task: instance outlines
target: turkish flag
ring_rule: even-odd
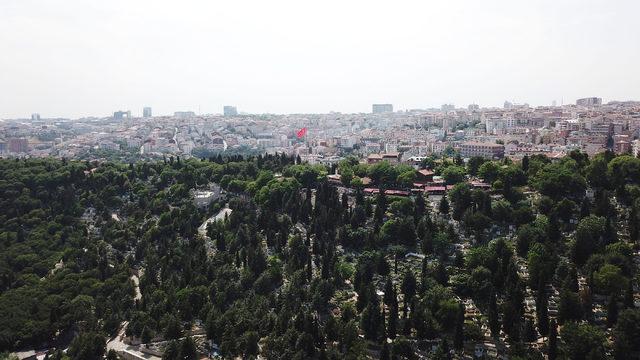
[[[297,132],[297,136],[299,139],[305,136],[307,132],[307,128],[305,127],[301,129]]]

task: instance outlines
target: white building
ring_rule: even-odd
[[[220,198],[221,194],[222,194],[222,190],[219,185],[215,184],[211,184],[209,190],[193,190],[192,192],[194,199],[194,204],[199,207],[206,207],[214,201]]]

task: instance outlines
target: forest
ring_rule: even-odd
[[[0,354],[0,358],[22,349],[46,349],[48,359],[118,359],[121,355],[110,344],[121,335],[143,347],[153,343],[164,359],[197,359],[203,357],[289,359],[450,359],[506,356],[510,359],[640,359],[640,315],[638,285],[640,206],[640,158],[607,152],[590,157],[576,150],[561,159],[527,155],[520,161],[429,157],[418,167],[430,169],[447,184],[445,196],[413,190],[419,174],[414,166],[384,162],[368,165],[349,157],[332,166],[310,165],[288,155],[227,156],[130,162],[53,159],[0,159]],[[193,191],[209,189],[215,183],[223,192],[206,207],[195,205]],[[411,196],[386,195],[388,189],[407,190]],[[224,209],[230,209],[222,219],[201,225]],[[326,175],[340,173],[340,183],[330,182]],[[474,187],[474,180],[489,184],[484,188]],[[366,186],[380,191],[365,193]]]

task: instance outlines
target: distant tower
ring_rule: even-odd
[[[587,107],[596,106],[602,105],[602,98],[592,97],[588,97],[590,98],[586,98],[578,99],[576,101],[576,105],[581,106]]]
[[[237,113],[237,108],[234,106],[230,106],[226,105],[228,106],[224,106],[223,110],[224,116],[237,116],[238,112]]]
[[[143,117],[146,118],[152,117],[152,108],[150,107],[144,107],[143,110]]]
[[[115,113],[114,111],[113,119],[120,120],[127,119],[131,119],[131,111],[116,111]]]
[[[557,102],[558,101],[554,100],[552,102],[552,107],[556,107],[557,106]]]
[[[31,120],[34,121],[39,121],[40,119],[40,114],[38,113],[35,113],[31,114]]]
[[[372,113],[376,114],[380,113],[393,112],[393,105],[391,104],[373,104],[372,107]]]

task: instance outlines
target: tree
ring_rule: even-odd
[[[465,169],[460,166],[452,165],[443,170],[442,174],[447,184],[451,185],[460,183],[464,181],[465,175]]]
[[[80,334],[71,342],[68,353],[72,360],[102,360],[106,350],[106,343],[103,336],[94,332],[85,332]]]
[[[518,305],[514,299],[507,299],[503,304],[503,322],[502,324],[504,331],[508,336],[511,343],[518,343],[521,339],[520,335],[520,331],[522,318],[520,310],[518,309]]]
[[[616,188],[622,188],[626,184],[636,184],[640,183],[640,159],[634,157],[629,155],[623,155],[615,158],[607,164],[607,177]]]
[[[459,351],[462,350],[464,343],[464,324],[465,310],[464,305],[460,302],[458,309],[458,311],[454,336],[454,348]]]
[[[485,230],[489,227],[491,223],[491,219],[482,213],[478,211],[474,212],[470,209],[464,213],[462,220],[465,230],[475,236],[476,241],[481,242],[484,238],[484,234]]]
[[[592,254],[598,250],[603,248],[604,244],[602,240],[605,228],[605,218],[590,215],[579,222],[576,232],[575,239],[571,249],[573,258],[577,265],[583,265]]]
[[[433,253],[434,249],[433,235],[432,234],[430,230],[426,230],[421,239],[420,244],[421,250],[423,254],[429,254]]]
[[[549,331],[548,301],[548,296],[545,290],[544,284],[545,283],[541,282],[542,286],[539,287],[536,299],[536,310],[537,326],[538,330],[542,336],[548,335]]]
[[[586,178],[591,185],[596,188],[603,188],[608,187],[609,181],[606,175],[607,171],[607,161],[603,155],[605,154],[598,154],[592,159],[590,163],[586,168]]]
[[[524,330],[524,335],[523,337],[524,341],[529,342],[534,342],[537,338],[536,331],[534,326],[533,321],[531,318],[527,317],[526,319],[525,317]]]
[[[188,336],[181,341],[180,348],[179,358],[183,360],[194,360],[198,359],[197,349],[195,343],[192,338]]]
[[[361,315],[361,319],[360,326],[364,333],[365,339],[373,341],[379,339],[379,332],[381,328],[382,319],[380,314],[379,305],[377,298],[374,300],[370,300],[367,306],[364,310]]]
[[[608,302],[607,309],[607,316],[606,323],[608,328],[609,328],[613,327],[616,323],[618,319],[618,314],[619,310],[618,307],[618,303],[615,295],[611,295]]]
[[[386,196],[384,193],[384,191],[380,191],[380,192],[377,196],[376,200],[376,204],[374,216],[375,221],[379,224],[383,222],[382,221],[384,217],[387,210],[387,201]]]
[[[387,336],[391,339],[395,339],[397,334],[398,314],[398,307],[397,303],[390,306],[389,314],[389,318],[387,324]]]
[[[165,339],[169,339],[172,340],[180,338],[182,335],[182,331],[180,322],[172,315],[168,315],[166,320],[164,321],[166,325],[165,326],[164,335]]]
[[[165,347],[162,358],[164,360],[168,360],[179,359],[180,357],[180,350],[178,342],[174,340],[170,341],[169,341]]]
[[[578,199],[583,196],[586,186],[586,182],[578,170],[574,161],[570,160],[557,163],[548,164],[541,168],[533,177],[530,181],[539,192],[556,200],[560,200],[564,197],[571,199]]]
[[[404,217],[402,218],[398,218],[387,220],[380,229],[380,237],[384,245],[395,244],[400,244],[411,248],[415,248],[417,244],[417,237],[414,223],[411,218]]]
[[[411,188],[416,178],[416,174],[415,170],[411,169],[402,173],[397,177],[396,181],[399,186],[403,188]]]
[[[390,351],[387,343],[386,340],[383,344],[383,346],[380,353],[380,360],[390,360]]]
[[[467,170],[470,176],[476,176],[481,165],[487,161],[482,157],[476,156],[475,156],[469,159],[467,163]]]
[[[452,190],[448,194],[449,198],[453,204],[453,208],[452,217],[457,220],[460,220],[465,211],[472,205],[472,200],[471,191],[468,184],[461,183],[454,186]]]
[[[426,212],[426,205],[424,197],[420,192],[416,197],[414,207],[415,210],[414,215],[414,220],[417,222],[421,221]]]
[[[388,276],[385,283],[383,300],[384,304],[390,307],[393,305],[397,305],[397,297],[396,290],[391,278],[389,277]]]
[[[574,322],[569,322],[562,327],[561,334],[564,352],[570,359],[583,360],[590,358],[590,354],[604,353],[605,336],[598,328],[588,324],[578,324]]]
[[[568,321],[577,321],[583,318],[583,314],[579,296],[575,293],[565,289],[560,292],[560,299],[558,309],[558,320],[561,325]]]
[[[551,320],[550,325],[549,337],[548,342],[548,359],[551,360],[556,360],[558,351],[557,334],[558,336],[557,329],[557,325],[555,320]]]
[[[594,319],[593,314],[593,307],[591,291],[589,287],[586,287],[580,290],[579,295],[581,302],[583,314],[583,318],[592,324]]]
[[[559,202],[558,202],[554,208],[555,213],[557,214],[560,219],[567,223],[572,219],[575,213],[577,208],[576,203],[570,200],[564,198]]]
[[[616,359],[627,359],[630,353],[640,351],[640,342],[637,341],[640,337],[640,309],[626,309],[619,314],[617,323],[613,331],[614,337],[614,355]]]
[[[439,204],[439,211],[441,214],[448,215],[449,213],[449,209],[450,209],[448,200],[447,199],[446,195],[443,195]]]
[[[610,264],[606,264],[593,274],[593,281],[595,289],[598,293],[610,295],[620,295],[628,286],[629,280],[622,274],[622,270],[617,266]]]
[[[478,174],[485,182],[489,183],[493,183],[498,177],[500,168],[494,161],[489,161],[484,163],[480,166],[478,170]]]
[[[532,287],[540,285],[540,282],[545,283],[551,278],[555,267],[554,258],[541,243],[534,243],[530,248],[527,256],[529,267],[529,282]]]
[[[142,331],[141,335],[141,339],[142,343],[146,344],[152,341],[153,335],[152,331],[149,327],[145,326]]]
[[[525,155],[522,160],[521,164],[522,170],[523,172],[527,173],[529,169],[529,156],[527,155]]]
[[[494,291],[490,298],[488,310],[488,316],[489,328],[493,337],[499,336],[500,325],[498,315],[498,311],[496,301],[496,295]]]
[[[406,271],[401,285],[401,289],[404,295],[404,300],[403,298],[404,306],[404,318],[408,317],[407,316],[408,306],[411,301],[416,293],[416,279],[412,271]]]
[[[624,294],[624,306],[627,308],[633,309],[635,307],[634,294],[633,284],[632,281],[628,281],[627,289],[626,290]]]
[[[119,359],[117,354],[115,350],[114,349],[110,349],[107,353],[106,359],[109,360],[117,360]]]

